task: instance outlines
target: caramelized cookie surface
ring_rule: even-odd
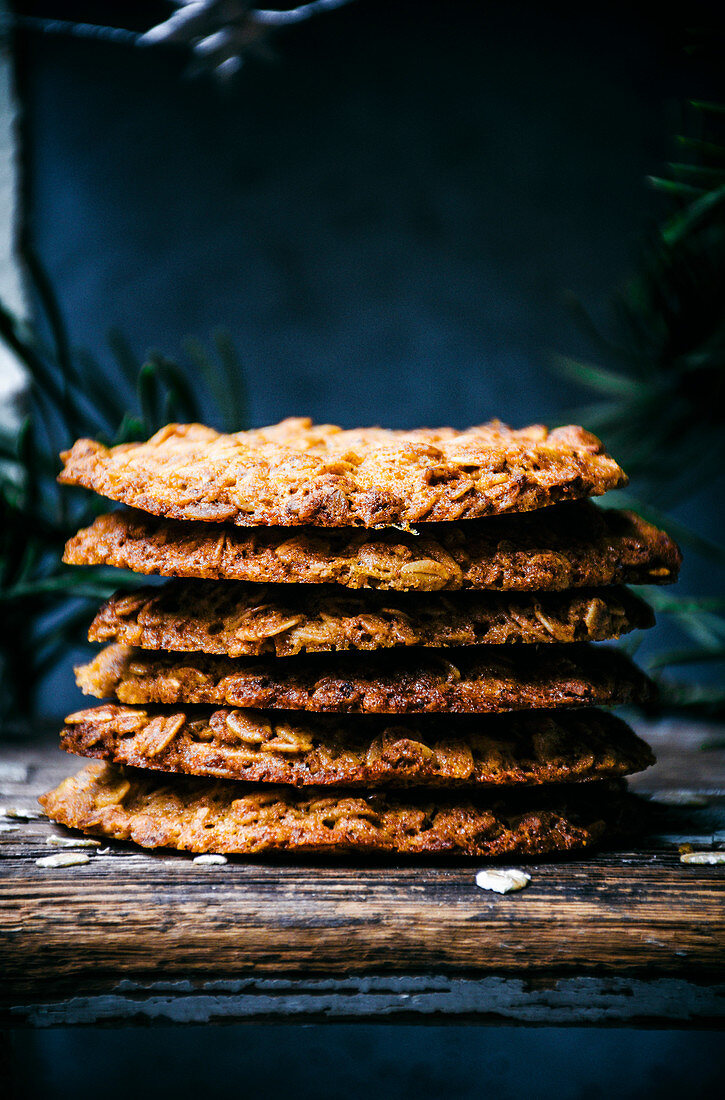
[[[497,420],[462,432],[450,428],[398,431],[367,427],[349,431],[299,418],[256,430],[224,435],[201,425],[169,424],[145,443],[127,443],[109,449],[94,440],[80,439],[63,457],[62,483],[81,486],[154,515],[177,519],[250,525],[373,527],[429,521],[449,521],[538,509],[557,502],[599,495],[626,484],[625,474],[596,437],[574,425],[549,430],[539,424],[515,431]]]
[[[363,651],[414,646],[443,648],[487,644],[532,643],[565,643],[606,640],[655,623],[650,607],[624,588],[524,595],[472,592],[433,595],[346,592],[336,587],[244,584],[236,582],[172,581],[162,587],[146,587],[130,593],[119,593],[104,604],[91,625],[88,639],[101,642],[113,640],[145,649],[237,656],[290,656],[305,653],[357,650]]]
[[[309,655],[286,659],[249,660],[196,654],[155,653],[114,644],[103,650],[92,662],[76,669],[77,684],[87,694],[131,704],[191,704],[346,713],[487,713],[514,710],[645,702],[653,696],[653,684],[623,652],[598,646],[510,646],[466,647],[442,657],[417,650],[375,654]]]
[[[573,786],[477,797],[437,794],[434,801],[424,794],[377,792],[364,795],[321,790],[300,792],[288,788],[173,776],[102,763],[91,764],[39,799],[50,819],[94,835],[132,841],[146,848],[165,847],[186,851],[252,854],[271,851],[314,854],[381,853],[416,855],[448,853],[475,856],[531,856],[589,848],[609,832],[616,834],[627,824],[628,799],[616,783],[598,782],[579,788]]]
[[[623,721],[608,713],[588,709],[485,716],[418,716],[392,721],[386,717],[305,715],[226,708],[142,708],[108,704],[69,715],[61,739],[62,748],[78,755],[162,771],[301,786],[491,786],[571,782],[619,776],[642,770],[655,761],[651,750]]]

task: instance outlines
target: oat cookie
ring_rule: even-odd
[[[306,527],[295,531],[280,527],[241,529],[229,525],[161,519],[131,508],[100,516],[90,526],[78,532],[65,546],[64,562],[71,564],[116,566],[142,574],[258,582],[333,583],[355,589],[364,588],[429,591],[475,588],[503,591],[555,590],[626,583],[671,584],[677,577],[681,558],[676,544],[663,532],[631,512],[599,509],[588,501],[559,504],[536,512],[455,523],[423,524],[413,533],[391,528],[379,531]]]
[[[299,786],[464,786],[537,785],[615,777],[642,770],[654,762],[652,751],[621,719],[602,711],[584,709],[483,716],[417,716],[392,722],[388,717],[280,714],[228,708],[138,708],[108,704],[68,716],[60,745],[74,754],[160,771]]]
[[[515,431],[497,421],[460,432],[449,428],[394,431],[373,428],[344,431],[333,425],[314,425],[309,419],[290,419],[266,428],[226,436],[202,425],[168,425],[146,442],[125,444],[110,449],[95,441],[82,438],[65,454],[60,482],[87,487],[109,498],[162,517],[253,525],[367,527],[476,518],[500,513],[528,511],[561,501],[586,498],[626,484],[626,476],[598,439],[575,425],[549,431],[540,424]]]
[[[326,789],[297,791],[291,788],[253,785],[176,776],[162,777],[156,773],[95,762],[39,799],[50,819],[94,835],[132,841],[144,847],[167,847],[186,851],[253,854],[272,851],[315,854],[368,853],[425,854],[446,853],[475,856],[531,856],[587,848],[600,841],[607,831],[619,832],[626,826],[630,801],[616,782],[593,784],[479,796],[407,794],[395,795],[386,792],[330,794]]]
[[[103,642],[114,640],[146,649],[226,655],[231,657],[273,654],[280,657],[305,653],[353,650],[369,651],[395,647],[454,647],[481,644],[536,643],[564,643],[615,638],[634,629],[652,627],[655,619],[649,607],[626,589],[616,588],[530,595],[471,592],[435,595],[408,593],[351,592],[332,586],[269,585],[186,580],[115,595],[101,607],[89,630],[89,640]]]
[[[622,651],[584,645],[556,646],[464,647],[445,658],[418,650],[375,654],[306,655],[287,659],[247,660],[196,654],[153,653],[116,644],[105,648],[92,662],[76,669],[77,684],[87,694],[131,704],[193,704],[349,713],[487,713],[511,710],[644,702],[652,696],[652,683]]]

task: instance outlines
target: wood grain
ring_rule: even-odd
[[[475,886],[476,861],[423,862],[231,859],[225,866],[199,867],[187,855],[138,851],[130,845],[111,844],[107,856],[91,852],[88,864],[62,869],[43,869],[34,860],[56,850],[45,845],[48,833],[72,835],[44,820],[0,819],[18,830],[0,833],[0,968],[3,974],[2,1007],[114,991],[120,982],[144,985],[165,978],[190,982],[196,989],[214,981],[244,977],[386,974],[509,975],[531,980],[588,974],[641,975],[709,983],[725,971],[725,914],[723,910],[723,866],[684,866],[679,859],[679,844],[710,848],[725,838],[725,769],[722,750],[698,751],[704,732],[666,726],[646,731],[662,762],[639,778],[639,788],[654,791],[677,787],[706,791],[704,807],[663,810],[658,833],[640,850],[602,853],[588,859],[530,864],[531,885],[520,893],[498,897]],[[0,802],[32,808],[35,797],[80,764],[50,746],[4,752],[3,761],[28,770],[27,780],[0,780]]]

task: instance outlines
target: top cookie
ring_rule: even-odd
[[[84,438],[62,455],[65,464],[59,481],[92,489],[109,498],[166,518],[232,523],[241,526],[261,525],[341,527],[373,527],[429,521],[449,521],[537,509],[560,501],[595,496],[626,484],[627,478],[596,437],[573,425],[550,431],[539,424],[516,431],[497,421],[460,432],[449,428],[400,431],[370,428],[347,431],[300,418],[257,430],[224,435],[201,425],[167,425],[147,442],[125,444],[112,448]]]

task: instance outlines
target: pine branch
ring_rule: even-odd
[[[725,547],[670,519],[668,509],[717,478],[725,463],[725,104],[696,100],[689,103],[698,134],[681,134],[675,140],[683,156],[669,163],[667,175],[650,177],[650,184],[670,204],[670,210],[643,252],[639,269],[615,297],[615,333],[602,336],[580,306],[576,311],[583,328],[606,361],[604,365],[557,357],[557,371],[593,393],[592,403],[570,414],[607,440],[607,444],[633,478],[637,493],[613,493],[604,506],[628,506],[671,533],[678,541],[722,571],[725,567]],[[678,597],[657,589],[645,589],[642,593],[658,613],[670,617],[693,644],[651,657],[648,668],[660,681],[662,706],[704,715],[725,713],[725,690],[673,682],[660,676],[675,665],[721,667],[725,662],[725,600],[709,597]]]
[[[148,437],[170,420],[191,421],[202,419],[199,388],[179,365],[155,352],[139,365],[123,337],[113,331],[108,342],[123,386],[109,385],[104,371],[92,355],[72,350],[54,292],[36,260],[28,265],[37,299],[44,311],[44,321],[53,336],[52,346],[46,348],[35,327],[22,323],[0,303],[0,337],[29,374],[28,415],[13,429],[0,430],[0,602],[4,629],[0,638],[0,719],[16,719],[32,709],[39,680],[72,646],[79,643],[96,604],[116,591],[139,583],[133,574],[111,569],[88,572],[60,564],[64,545],[78,526],[87,525],[108,505],[95,496],[59,486],[56,481],[59,465],[58,452],[79,436],[93,436],[111,443]],[[242,428],[246,397],[243,374],[229,337],[222,341],[224,384],[220,409],[234,409]]]

